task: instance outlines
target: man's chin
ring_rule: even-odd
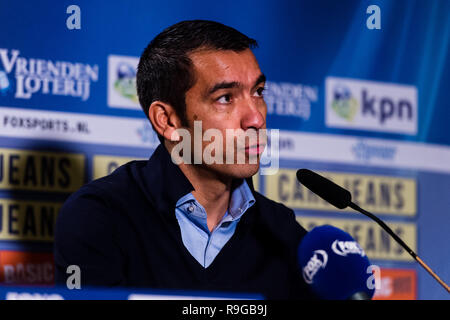
[[[256,174],[258,172],[259,168],[259,163],[257,164],[240,164],[228,165],[229,167],[226,173],[229,176],[236,179],[242,179],[249,178]]]
[[[258,171],[260,166],[258,161],[258,163],[254,164],[220,164],[202,165],[202,167],[208,171],[213,172],[217,175],[226,180],[231,179],[244,179],[249,178],[255,175]]]

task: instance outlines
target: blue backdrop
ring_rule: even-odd
[[[450,91],[450,0],[366,0],[230,1],[92,1],[0,1],[0,148],[5,160],[5,181],[0,183],[0,199],[22,202],[61,202],[80,185],[74,182],[77,172],[83,183],[111,171],[113,159],[148,158],[157,141],[137,103],[134,87],[134,72],[138,57],[151,39],[166,27],[182,20],[195,19],[215,20],[233,27],[260,42],[254,52],[267,79],[268,127],[281,129],[280,169],[305,167],[331,173],[356,174],[377,186],[376,176],[413,182],[413,196],[408,190],[412,212],[379,208],[377,212],[386,221],[413,228],[407,240],[413,242],[418,253],[446,282],[450,282],[450,250],[445,247],[449,243],[450,137],[448,126]],[[69,187],[53,187],[40,181],[33,187],[23,179],[16,183],[12,177],[27,177],[27,164],[22,164],[12,173],[14,154],[39,158],[39,150],[50,158],[52,152],[82,155],[79,171],[69,171],[73,176]],[[383,268],[415,271],[417,283],[403,290],[414,292],[419,299],[448,299],[448,294],[414,263],[404,258],[378,252],[370,260]],[[20,238],[14,231],[14,217],[4,211],[0,236],[0,250],[51,252],[51,229],[48,235]],[[353,215],[342,216],[329,209],[298,202],[293,206],[299,217],[345,220],[353,227],[364,219]],[[281,201],[278,192],[267,176],[260,176],[258,182],[260,191]],[[378,5],[381,29],[369,29],[366,23],[371,14],[366,12],[369,5]],[[69,29],[67,21],[74,12],[65,10],[71,5],[78,5],[81,29]],[[18,218],[17,226],[27,224]]]

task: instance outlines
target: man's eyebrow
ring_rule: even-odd
[[[207,91],[207,95],[210,95],[217,91],[221,89],[224,89],[237,88],[242,86],[241,82],[233,81],[231,82],[222,82],[215,84],[212,88]]]
[[[263,74],[261,74],[257,79],[255,82],[254,86],[252,87],[254,88],[260,84],[266,82],[266,76]]]
[[[225,89],[236,88],[242,87],[242,83],[235,81],[231,81],[233,82],[222,82],[215,84],[212,88],[207,91],[207,95],[210,95],[217,91],[221,89]],[[266,81],[266,78],[264,74],[261,74],[254,83],[253,88]]]

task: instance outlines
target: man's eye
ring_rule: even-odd
[[[231,95],[227,94],[222,96],[217,99],[217,102],[224,104],[230,103],[231,101]]]
[[[263,92],[264,92],[266,88],[265,87],[261,87],[259,88],[255,91],[255,95],[259,97],[262,97],[263,96]]]

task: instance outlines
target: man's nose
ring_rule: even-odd
[[[265,104],[258,104],[253,102],[249,102],[243,107],[244,111],[241,122],[241,126],[244,131],[251,128],[258,129],[265,128],[266,118],[266,108]]]

